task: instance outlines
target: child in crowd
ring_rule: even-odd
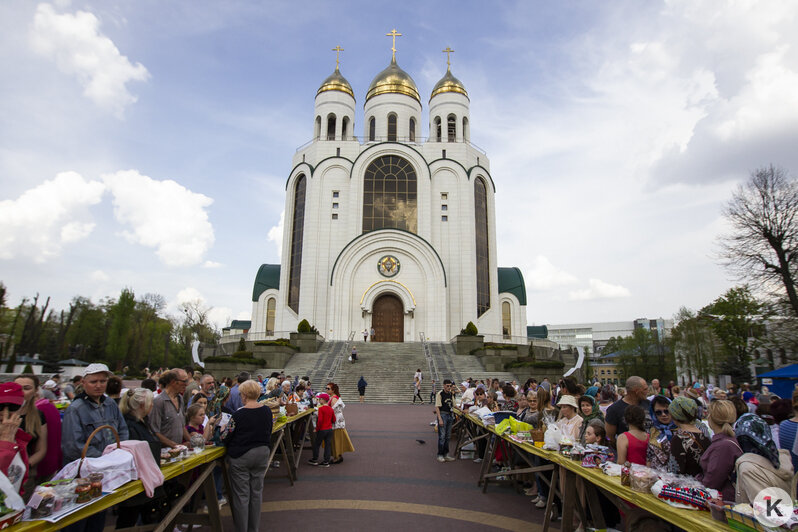
[[[203,424],[206,418],[205,412],[206,412],[205,406],[196,402],[190,406],[186,414],[187,423],[186,428],[189,436],[195,433],[201,434],[206,441],[210,440],[212,436],[214,426],[217,418],[215,417],[209,419],[207,424]]]
[[[312,454],[312,458],[308,461],[312,466],[320,465],[323,467],[329,467],[331,456],[333,436],[333,425],[335,421],[335,414],[333,410],[329,405],[330,396],[326,393],[320,393],[315,396],[318,405],[316,428],[316,436],[313,443]],[[324,459],[320,464],[318,461],[319,449],[323,441],[324,445]]]
[[[649,435],[644,429],[645,419],[645,411],[639,405],[629,405],[624,413],[624,419],[630,429],[617,437],[617,448],[618,458],[617,463],[622,464],[628,461],[633,464],[646,465],[646,453],[648,445]]]
[[[595,418],[588,421],[584,436],[584,444],[593,444],[606,445],[606,430],[603,422],[599,419]]]

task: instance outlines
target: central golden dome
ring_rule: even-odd
[[[355,98],[353,90],[350,84],[341,74],[337,65],[335,71],[323,81],[317,92],[317,96],[323,92],[334,90],[343,92],[349,94],[353,99]]]
[[[411,97],[415,99],[420,103],[420,95],[415,83],[409,74],[408,74],[399,67],[394,57],[388,67],[378,74],[371,83],[367,91],[366,102],[371,98],[380,94],[393,93],[403,94]]]

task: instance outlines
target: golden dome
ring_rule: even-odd
[[[420,103],[420,96],[416,85],[411,76],[401,69],[394,58],[388,67],[377,75],[371,83],[368,89],[366,97],[366,101],[379,94],[392,93],[404,94],[415,99]]]
[[[437,83],[434,87],[430,96],[430,100],[437,95],[442,93],[451,92],[461,93],[468,98],[467,92],[462,82],[453,76],[449,68],[447,68],[447,72]]]
[[[340,91],[350,95],[353,99],[355,98],[353,90],[348,81],[342,76],[337,65],[335,71],[323,81],[317,92],[317,96],[323,92],[334,90]]]

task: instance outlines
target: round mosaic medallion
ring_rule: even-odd
[[[399,272],[400,268],[400,264],[397,258],[388,255],[379,259],[377,265],[378,272],[385,277],[393,277]]]

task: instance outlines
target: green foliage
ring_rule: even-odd
[[[17,360],[16,353],[13,353],[10,358],[7,365],[6,369],[6,373],[14,373]]]
[[[619,355],[617,361],[620,370],[624,377],[635,375],[648,380],[655,378],[665,381],[675,379],[675,362],[672,347],[658,337],[657,332],[641,328],[636,328],[631,336],[624,338],[616,339],[617,349],[610,351],[605,347],[603,352],[609,354],[613,352]]]
[[[518,347],[517,345],[511,344],[484,343],[484,349],[501,350],[510,350],[517,351]]]
[[[299,322],[297,329],[297,333],[309,333],[313,332],[313,330],[310,325],[306,318],[304,319]]]
[[[108,335],[108,339],[106,349],[106,355],[110,369],[118,369],[125,360],[127,360],[127,355],[131,345],[131,335],[133,326],[135,303],[135,296],[132,290],[126,288],[121,291],[119,299],[110,309],[111,325]]]
[[[519,368],[523,367],[542,368],[548,368],[561,369],[565,367],[564,361],[556,360],[544,360],[540,361],[530,360],[524,360],[522,361],[513,361],[505,365],[505,369]]]
[[[238,343],[238,347],[237,351],[246,351],[246,342],[244,338],[240,338]]]
[[[33,372],[32,366],[30,364],[26,364],[24,368],[22,373],[27,374],[32,374]]]
[[[469,336],[477,336],[478,334],[478,330],[476,326],[475,326],[473,322],[469,321],[464,329],[462,329],[460,334],[462,335]]]
[[[238,358],[245,358],[252,359],[255,357],[254,356],[253,352],[244,350],[239,350],[234,352],[232,356]]]
[[[289,339],[281,338],[280,339],[264,341],[258,341],[254,342],[254,346],[278,346],[287,347],[293,349],[297,349],[296,347],[291,345]]]
[[[251,356],[216,356],[206,357],[202,362],[209,363],[220,363],[243,364],[255,364],[258,359],[252,358],[251,353],[248,354]],[[236,352],[235,355],[239,355]]]

